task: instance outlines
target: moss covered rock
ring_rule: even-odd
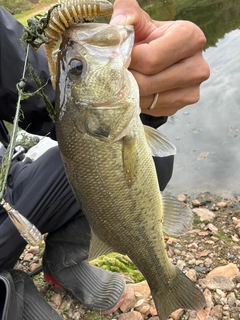
[[[139,282],[144,280],[143,276],[133,263],[127,256],[119,254],[120,253],[112,253],[110,254],[101,256],[96,259],[92,260],[91,263],[92,264],[103,269],[114,272],[118,273],[122,273],[127,275],[132,278],[134,282]]]

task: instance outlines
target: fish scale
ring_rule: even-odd
[[[151,277],[153,282],[156,281],[156,275],[153,271],[155,265],[159,266],[155,262],[163,259],[162,252],[166,261],[166,267],[168,271],[170,265],[165,253],[165,244],[163,240],[163,234],[160,228],[161,224],[161,216],[160,211],[161,205],[161,201],[157,179],[155,174],[151,174],[154,168],[152,157],[146,151],[146,158],[139,157],[139,166],[142,167],[138,179],[131,188],[123,188],[127,186],[119,157],[121,160],[122,148],[121,143],[114,144],[114,148],[104,143],[97,144],[94,138],[87,136],[79,149],[77,159],[72,159],[72,166],[69,159],[65,160],[66,171],[72,173],[68,176],[72,183],[73,189],[78,191],[81,195],[79,199],[82,205],[84,212],[91,212],[91,216],[87,216],[91,226],[96,226],[101,225],[97,232],[99,238],[106,243],[110,242],[112,247],[115,251],[133,257],[137,251],[139,254],[134,259],[135,265],[143,264],[141,271],[145,276],[148,272],[148,283]],[[155,258],[150,262],[149,252],[154,246]],[[143,147],[142,138],[140,134],[136,133],[139,140],[139,147],[142,151]],[[167,271],[161,272],[157,266],[159,276],[165,275]],[[77,142],[84,139],[78,135],[75,138]],[[139,187],[143,184],[146,187],[139,192]],[[149,271],[150,264],[153,274],[150,278]],[[116,218],[121,218],[120,223],[116,225]],[[107,166],[104,164],[109,163],[109,157],[114,160]],[[149,211],[153,212],[152,216],[149,220]],[[146,227],[152,233],[145,233]],[[89,144],[91,146],[92,154],[90,153]],[[146,207],[146,199],[153,199],[148,201]],[[68,155],[70,150],[65,150]],[[89,160],[94,157],[94,162]],[[147,268],[144,272],[144,264]]]

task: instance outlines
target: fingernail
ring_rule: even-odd
[[[125,24],[123,23],[127,20],[127,16],[123,15],[118,15],[114,17],[113,17],[110,22],[110,24]]]

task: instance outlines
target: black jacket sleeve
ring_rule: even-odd
[[[12,122],[14,118],[18,96],[16,85],[22,77],[24,65],[25,57],[24,49],[20,40],[22,36],[23,27],[13,16],[0,6],[0,28],[1,32],[0,41],[0,119],[5,121]],[[55,139],[55,131],[54,124],[49,117],[44,104],[40,96],[36,94],[28,99],[21,101],[21,108],[24,115],[18,125],[23,129],[34,134],[45,135],[49,134],[50,137]],[[30,47],[29,58],[30,62],[38,74],[43,84],[47,83],[44,90],[52,103],[54,103],[55,93],[51,84],[45,52],[43,47],[42,47],[36,51]],[[34,92],[36,88],[34,83],[30,76],[26,73],[26,83],[25,92]]]
[[[144,114],[142,114],[140,115],[142,123],[145,125],[151,126],[151,127],[155,128],[155,129],[159,127],[165,123],[166,123],[167,119],[167,117],[166,116],[158,117],[154,117],[150,115]]]

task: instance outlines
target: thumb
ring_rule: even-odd
[[[133,23],[135,19],[135,12],[140,9],[138,4],[136,0],[116,0],[114,4],[114,8],[112,16],[110,23],[113,24],[133,24]]]
[[[136,40],[139,41],[146,36],[145,33],[148,34],[150,25],[152,25],[152,21],[148,14],[144,11],[141,8],[136,0],[116,0],[114,4],[114,8],[110,24],[126,24],[133,25],[135,30]]]

